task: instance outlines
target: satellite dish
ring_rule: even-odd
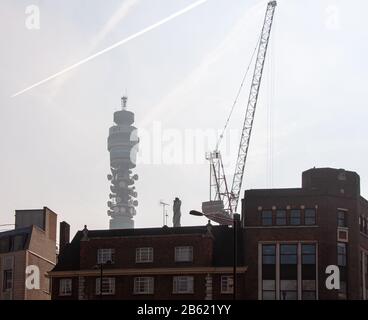
[[[108,173],[107,178],[110,182],[113,178],[114,177],[110,174],[109,175]]]

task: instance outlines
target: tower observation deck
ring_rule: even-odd
[[[132,169],[136,167],[136,159],[138,148],[139,139],[137,133],[137,128],[133,127],[134,119],[134,113],[127,110],[127,97],[122,97],[122,109],[114,113],[114,125],[109,129],[108,146],[108,150],[110,154],[110,161],[111,173],[107,176],[111,184],[110,188],[111,192],[109,196],[108,207],[109,207],[108,214],[111,218],[110,223],[110,229],[123,229],[134,228],[134,221],[133,219],[136,214],[136,207],[138,206],[137,195],[134,184],[138,179],[138,175],[133,173]]]

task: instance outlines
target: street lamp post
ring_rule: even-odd
[[[102,299],[102,291],[103,275],[103,268],[104,264],[102,262],[100,265],[100,297],[99,295],[100,299],[101,301]]]
[[[237,274],[237,257],[238,253],[237,246],[237,242],[238,234],[237,236],[238,223],[240,220],[240,215],[235,213],[234,215],[233,213],[233,299],[236,300],[236,294]],[[205,216],[203,213],[195,210],[191,210],[193,211],[190,211],[190,215],[197,216]]]
[[[113,263],[109,260],[104,263],[99,263],[93,268],[101,270],[100,271],[100,286],[99,299],[102,300],[103,294],[102,286],[103,280],[103,274],[104,266],[108,266],[112,264]]]
[[[236,300],[237,280],[237,264],[238,264],[237,260],[238,252],[237,246],[237,242],[238,234],[237,236],[238,227],[238,223],[240,219],[240,215],[238,214],[233,214],[233,251],[234,249],[233,256],[233,260],[234,258],[233,265],[233,300]]]

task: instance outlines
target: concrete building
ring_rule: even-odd
[[[35,210],[16,210],[15,215],[15,229],[13,230],[0,233],[0,300],[46,300],[51,298],[50,291],[49,280],[46,273],[56,265],[56,234],[57,214],[45,207],[43,209]],[[37,278],[39,270],[39,284],[33,281],[30,285],[30,289],[26,287],[26,272]]]
[[[242,206],[242,220],[245,236],[246,263],[249,267],[246,276],[246,287],[244,299],[368,299],[368,202],[360,194],[360,179],[357,173],[340,169],[324,168],[319,169],[313,168],[302,173],[302,188],[253,190],[246,190]],[[328,290],[325,285],[326,269],[328,265],[336,265],[340,268],[341,290]]]
[[[77,233],[73,240],[60,255],[58,263],[49,274],[52,280],[52,299],[61,300],[125,299],[129,300],[150,299],[232,299],[233,251],[233,230],[225,226],[214,226],[209,225],[201,227],[158,228],[142,229],[110,230],[90,231],[86,229]],[[238,278],[237,293],[240,297],[244,295],[244,275],[247,269],[244,265],[242,239],[243,235],[240,231],[238,251]],[[102,295],[100,290],[101,276],[101,264],[102,266]]]
[[[109,129],[108,146],[108,150],[110,154],[110,160],[111,174],[108,175],[108,180],[111,181],[109,200],[107,204],[109,208],[108,214],[111,218],[110,223],[110,229],[125,229],[134,228],[134,218],[138,204],[136,199],[138,195],[135,189],[134,183],[138,179],[138,175],[133,174],[132,170],[136,165],[137,146],[139,141],[137,134],[137,128],[133,127],[134,119],[134,113],[127,110],[127,97],[122,97],[122,109],[114,113],[114,120],[115,124]]]

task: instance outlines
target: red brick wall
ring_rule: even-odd
[[[212,266],[212,260],[213,242],[212,238],[201,235],[177,235],[175,236],[130,237],[114,239],[114,238],[93,239],[81,242],[80,265],[80,269],[90,269],[97,264],[97,250],[100,248],[115,248],[115,263],[108,268],[142,268],[192,266],[196,267],[203,266]],[[175,262],[175,246],[193,246],[193,262],[185,262],[181,263]],[[135,263],[136,249],[140,247],[154,247],[154,257],[152,263]]]
[[[347,197],[343,195],[334,195],[318,194],[317,190],[313,192],[291,191],[284,191],[279,194],[268,193],[254,190],[246,192],[243,204],[243,219],[246,227],[252,227],[246,229],[245,241],[246,245],[246,258],[248,269],[246,276],[246,298],[253,299],[258,299],[258,241],[285,241],[292,240],[297,241],[314,240],[318,241],[319,289],[319,299],[337,299],[336,291],[327,290],[324,285],[326,277],[325,270],[327,266],[333,264],[337,265],[337,208],[343,208],[348,210],[349,241],[348,246],[348,299],[359,299],[360,278],[359,251],[360,242],[358,216],[360,208],[358,199]],[[261,212],[258,207],[270,210],[274,206],[278,209],[284,209],[288,206],[301,209],[302,204],[306,208],[314,208],[317,204],[317,227],[281,227],[275,226],[271,227],[253,228],[261,226]]]

